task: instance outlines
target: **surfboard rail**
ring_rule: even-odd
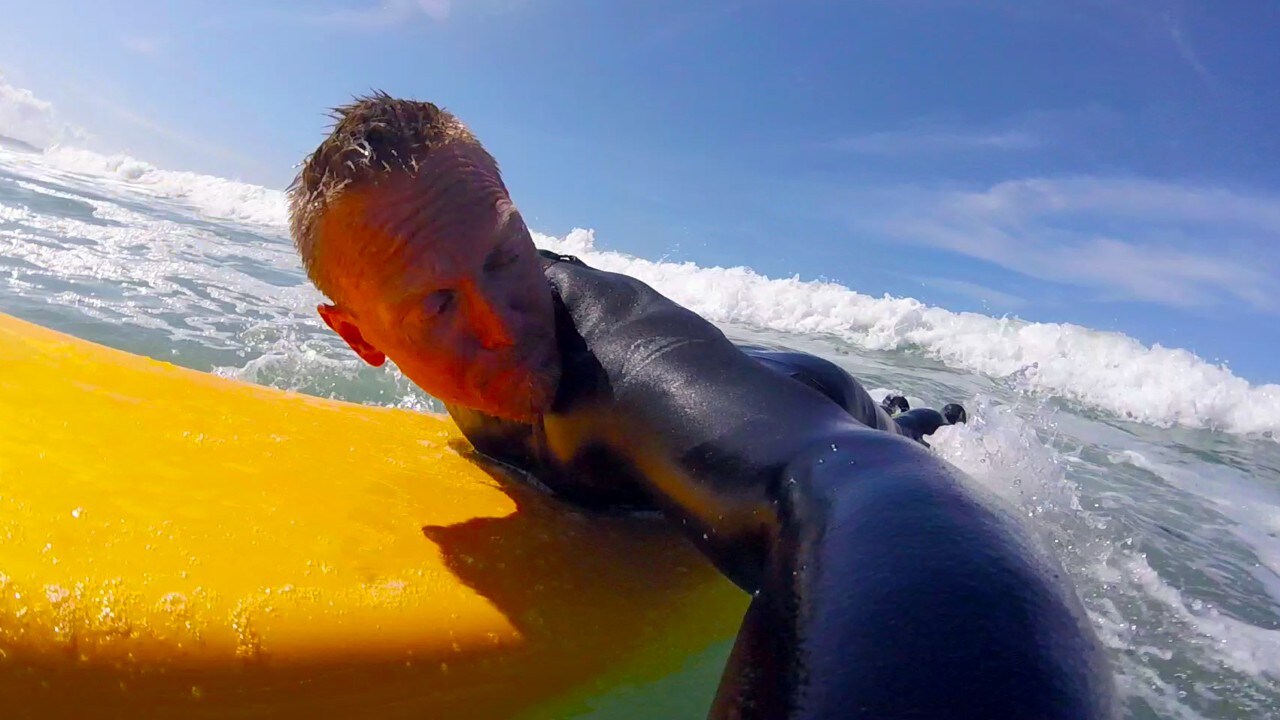
[[[748,598],[716,574],[686,541],[656,520],[588,515],[482,465],[447,417],[328,400],[240,382],[103,347],[0,314],[0,691],[8,717],[532,717],[623,684],[651,681],[676,671],[688,657],[734,637]]]

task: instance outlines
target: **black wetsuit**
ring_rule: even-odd
[[[451,406],[450,412],[479,451],[529,471],[556,492],[584,504],[658,507],[732,581],[754,595],[712,708],[712,718],[910,718],[1078,720],[1112,717],[1114,686],[1107,660],[1067,576],[1019,517],[921,445],[892,431],[897,427],[855,382],[850,403],[834,404],[828,393],[788,377],[732,344],[717,328],[633,278],[592,269],[575,262],[547,261],[545,273],[555,292],[563,376],[550,412],[531,427]]]
[[[739,349],[766,367],[815,389],[827,396],[860,422],[872,428],[895,432],[927,445],[923,438],[934,433],[941,427],[950,424],[941,412],[926,408],[910,409],[892,416],[886,413],[882,405],[875,402],[863,387],[842,368],[822,358],[794,351],[771,349],[756,345],[738,344]]]

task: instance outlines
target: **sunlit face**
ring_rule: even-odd
[[[559,377],[552,296],[529,231],[495,175],[479,172],[464,150],[436,161],[439,172],[452,172],[450,162],[461,167],[456,182],[440,183],[399,175],[370,188],[347,191],[324,212],[317,225],[322,268],[340,289],[338,304],[320,306],[321,317],[364,359],[377,367],[389,356],[406,376],[430,394],[445,401],[506,418],[528,421],[548,408]]]

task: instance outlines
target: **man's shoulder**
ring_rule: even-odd
[[[633,310],[640,306],[646,306],[656,300],[666,300],[660,294],[638,279],[623,273],[612,272],[588,265],[576,256],[557,253],[539,248],[539,254],[543,260],[543,272],[558,297],[570,310],[575,317],[575,322],[584,320],[583,314],[592,315],[602,312],[609,314],[616,311]]]
[[[589,266],[578,257],[571,255],[557,253],[553,251],[544,249],[538,249],[538,254],[546,261],[548,261],[544,267],[548,267],[556,263],[566,263],[585,268]]]
[[[594,301],[606,298],[618,299],[624,296],[641,295],[670,302],[656,290],[640,279],[625,273],[606,270],[589,265],[578,257],[539,248],[538,252],[543,260],[543,272],[557,292],[570,302],[570,295],[580,300]],[[624,301],[624,305],[632,304]]]

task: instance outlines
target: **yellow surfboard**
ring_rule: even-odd
[[[589,706],[587,698],[675,673],[691,656],[733,638],[747,600],[662,522],[586,514],[481,466],[448,418],[320,399],[234,381],[102,347],[0,315],[0,714],[4,717],[569,718]]]

